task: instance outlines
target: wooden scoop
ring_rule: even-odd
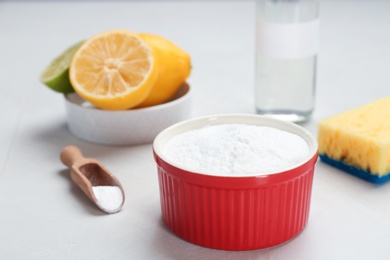
[[[100,162],[95,159],[91,158],[84,158],[81,152],[78,147],[72,146],[67,146],[61,151],[60,156],[61,162],[70,168],[70,175],[72,180],[90,199],[95,205],[103,211],[107,213],[114,213],[119,211],[123,205],[125,198],[125,194],[123,189],[118,179],[109,172]],[[93,187],[101,187],[99,186],[110,187],[117,187],[120,189],[122,197],[122,202],[120,206],[113,208],[115,209],[105,207],[99,202],[94,192]],[[109,200],[111,198],[106,198]]]

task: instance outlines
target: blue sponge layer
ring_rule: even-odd
[[[350,165],[346,164],[341,161],[336,160],[332,159],[327,156],[323,154],[318,155],[322,161],[330,165],[346,172],[350,174],[375,184],[381,184],[389,180],[390,178],[390,172],[387,174],[383,176],[374,175],[368,172]]]

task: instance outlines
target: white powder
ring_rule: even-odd
[[[256,126],[240,124],[222,124],[224,125],[206,126],[202,128],[189,131],[172,138],[163,148],[163,152],[166,157],[175,164],[191,171],[214,175],[235,176],[255,175],[275,172],[283,170],[303,161],[307,156],[309,152],[309,147],[303,138],[295,134],[277,129],[272,127],[262,126]]]
[[[122,192],[120,188],[116,186],[93,186],[92,189],[94,194],[97,201],[97,205],[103,210],[109,213],[113,213],[117,212],[121,209],[123,202],[123,196]]]

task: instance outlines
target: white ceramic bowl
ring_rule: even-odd
[[[114,111],[102,110],[94,107],[89,103],[84,100],[76,93],[72,93],[65,95],[65,100],[69,130],[76,137],[89,142],[108,145],[132,145],[152,142],[159,132],[171,125],[178,122],[189,118],[191,107],[191,92],[188,84],[184,83],[179,89],[171,101],[165,103],[160,105],[144,108],[121,111]]]

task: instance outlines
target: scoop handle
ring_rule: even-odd
[[[70,168],[71,168],[74,163],[84,158],[79,148],[75,146],[65,146],[67,147],[63,148],[60,154],[60,158],[62,163]]]

